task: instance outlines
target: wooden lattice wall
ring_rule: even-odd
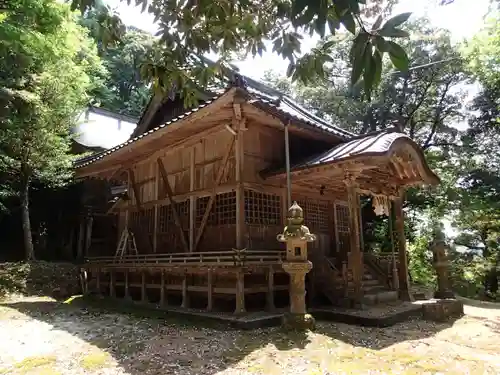
[[[244,192],[245,208],[245,221],[247,232],[247,242],[246,247],[250,249],[263,250],[275,250],[284,247],[276,239],[276,235],[282,231],[284,222],[282,215],[283,209],[281,196],[269,193],[264,193],[246,189]]]
[[[349,225],[349,209],[347,205],[343,204],[336,204],[335,211],[336,214],[335,221],[337,240],[337,252],[342,253],[348,252],[350,247],[350,241],[349,232],[350,234]]]

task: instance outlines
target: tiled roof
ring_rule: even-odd
[[[284,120],[294,120],[300,123],[305,123],[328,133],[334,134],[342,138],[347,139],[354,137],[356,134],[349,132],[322,119],[316,116],[285,95],[281,92],[249,77],[244,77],[247,84],[246,90],[254,97],[249,102],[265,111],[274,113]]]
[[[294,168],[300,168],[306,166],[310,166],[327,163],[365,154],[382,154],[388,152],[395,141],[402,138],[410,139],[408,136],[402,133],[394,132],[381,132],[355,139],[339,145],[327,151],[308,160],[294,166]]]
[[[296,170],[343,160],[360,155],[381,155],[389,151],[394,142],[399,139],[405,139],[412,141],[409,137],[402,133],[396,132],[392,130],[385,130],[387,131],[378,132],[362,136],[358,136],[354,139],[338,145],[325,152],[313,156],[291,166],[291,170]],[[284,173],[286,168],[282,167],[281,168],[261,172],[265,176],[269,176]]]
[[[165,123],[152,129],[125,142],[117,146],[102,152],[97,153],[87,157],[79,159],[75,162],[75,168],[81,168],[91,164],[111,154],[128,145],[148,136],[164,128],[169,125],[178,121],[185,118],[195,112],[205,107],[223,95],[222,93],[214,97],[199,104],[197,107],[189,109],[189,110]]]
[[[298,125],[303,124],[307,124],[330,134],[334,134],[340,138],[346,140],[350,139],[356,135],[331,124],[309,112],[291,99],[287,97],[279,91],[253,79],[240,75],[246,83],[245,89],[250,95],[249,103],[265,111],[283,119],[284,121],[288,120],[295,121]],[[79,168],[84,167],[142,138],[186,117],[211,103],[229,90],[231,86],[221,87],[230,82],[228,80],[219,82],[220,86],[211,86],[206,90],[214,96],[209,100],[203,101],[199,106],[189,109],[181,115],[161,125],[142,134],[137,135],[125,142],[105,151],[80,159],[75,162],[75,168]]]

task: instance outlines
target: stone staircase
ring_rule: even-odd
[[[342,271],[337,269],[334,265],[334,260],[323,257],[320,259],[315,259],[316,275],[315,280],[317,289],[329,300],[332,305],[337,306],[347,306],[351,305],[350,299],[346,294],[345,280],[342,275]],[[362,284],[363,298],[361,303],[368,306],[390,302],[398,299],[398,292],[390,289],[388,285],[383,283],[381,279],[376,276],[365,263]],[[347,290],[351,292],[354,288],[351,272],[348,271],[346,276],[347,282]]]
[[[394,301],[398,299],[398,292],[390,289],[375,277],[372,274],[365,264],[364,273],[362,279],[362,285],[363,295],[362,304],[367,305],[372,305]],[[353,287],[350,284],[349,287]]]

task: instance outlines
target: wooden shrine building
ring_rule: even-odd
[[[184,110],[181,99],[156,96],[151,100],[130,140],[118,146],[79,161],[76,166],[77,177],[85,180],[92,195],[86,202],[93,202],[93,224],[87,222],[84,246],[87,291],[150,303],[237,312],[285,307],[288,303],[288,275],[283,271],[284,245],[275,239],[285,226],[287,209],[294,200],[304,209],[305,223],[318,238],[308,246],[313,268],[306,278],[308,303],[355,304],[410,298],[403,216],[404,190],[411,186],[438,184],[438,178],[428,167],[422,151],[409,137],[396,131],[385,131],[358,136],[313,115],[279,92],[251,79],[238,76],[228,87],[208,93],[197,107]],[[363,251],[359,201],[362,196],[372,196],[376,212],[388,214],[392,207],[395,217],[393,253],[383,256]],[[106,227],[99,224],[102,217],[115,221],[115,225]],[[127,228],[133,234],[124,240],[131,246],[119,246]],[[109,204],[110,191],[119,197]]]

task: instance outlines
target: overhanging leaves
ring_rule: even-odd
[[[318,66],[327,59],[301,55],[301,36],[305,33],[316,33],[322,38],[326,38],[335,33],[342,24],[351,34],[357,33],[368,39],[378,36],[376,40],[369,42],[380,52],[385,52],[383,37],[407,37],[407,32],[396,28],[408,19],[409,13],[404,13],[388,20],[383,27],[370,33],[366,30],[361,18],[366,1],[362,0],[294,0],[290,1],[278,0],[263,3],[256,0],[246,0],[232,1],[221,0],[180,2],[175,0],[166,0],[162,2],[143,0],[135,0],[136,4],[141,5],[143,10],[153,14],[159,25],[160,42],[155,46],[157,59],[151,65],[158,68],[143,70],[152,76],[146,77],[159,85],[165,85],[164,90],[170,90],[173,84],[184,84],[182,77],[188,77],[187,81],[200,82],[207,75],[202,72],[206,67],[197,63],[191,56],[202,56],[207,53],[216,52],[224,61],[236,53],[246,55],[261,55],[265,49],[263,40],[273,40],[273,52],[284,58],[288,63],[287,75],[305,82],[322,76],[323,68]],[[370,59],[363,59],[363,50],[357,50],[350,81],[356,83],[370,64]],[[103,42],[111,43],[112,39],[119,36],[119,24],[116,20],[112,22],[101,19]],[[99,0],[72,0],[73,6],[83,12],[96,7]],[[378,29],[383,20],[380,16],[374,26]],[[313,53],[318,56],[329,52],[326,50],[321,53]]]

